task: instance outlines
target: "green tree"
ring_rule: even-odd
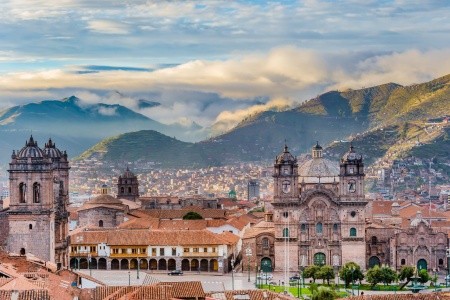
[[[189,212],[185,215],[183,216],[183,220],[199,220],[204,218],[199,214],[196,212],[191,212],[193,211]]]
[[[354,262],[347,262],[341,269],[339,273],[340,278],[345,282],[345,285],[347,288],[352,281],[360,281],[365,278],[364,277],[364,276],[359,265]]]
[[[381,270],[378,265],[375,265],[375,266],[369,269],[366,274],[366,279],[371,285],[373,287],[382,281],[382,275]]]
[[[409,283],[411,279],[414,275],[414,267],[410,266],[403,266],[401,269],[398,277],[401,281],[406,280],[406,282],[401,285],[400,288],[401,289],[402,289]]]
[[[336,299],[338,295],[337,296],[336,292],[329,288],[324,286],[320,286],[312,295],[312,300],[332,300]]]
[[[419,279],[418,279],[420,283],[424,284],[430,280],[431,278],[426,269],[423,269],[419,271],[418,275]]]
[[[329,265],[325,265],[321,267],[320,267],[317,278],[323,280],[323,284],[327,279],[327,284],[330,285],[330,281],[332,278],[333,280],[335,276],[333,268]]]
[[[392,269],[388,267],[383,267],[380,269],[381,275],[381,281],[386,285],[387,285],[393,282],[397,279],[397,273]]]
[[[320,267],[315,265],[311,265],[306,268],[303,273],[304,278],[312,278],[314,283],[315,283],[315,280],[319,278]]]

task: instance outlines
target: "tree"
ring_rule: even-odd
[[[339,273],[340,278],[345,282],[345,286],[348,287],[352,280],[355,281],[364,279],[364,275],[361,271],[360,266],[354,262],[347,262],[342,268]]]
[[[319,275],[320,267],[315,265],[310,265],[312,266],[308,266],[303,272],[304,279],[305,278],[312,278],[314,283],[316,282],[314,281],[320,277],[318,277]]]
[[[381,270],[378,265],[375,265],[375,266],[369,269],[366,274],[366,279],[371,285],[373,287],[377,284],[382,281],[382,277]]]
[[[400,271],[398,278],[403,281],[404,280],[406,280],[406,282],[401,285],[400,288],[401,289],[402,289],[409,283],[411,279],[414,275],[414,267],[410,266],[403,266]]]
[[[431,279],[429,274],[428,273],[426,269],[423,269],[419,271],[418,275],[419,279],[418,279],[420,283],[424,284],[430,280]]]
[[[388,267],[383,267],[380,269],[381,275],[381,281],[386,285],[390,284],[391,283],[397,279],[397,275],[395,271],[392,269]]]
[[[323,284],[327,279],[327,284],[330,285],[330,281],[332,278],[333,280],[335,276],[334,271],[332,267],[328,265],[323,265],[325,266],[320,267],[317,278],[321,279],[323,280]]]
[[[189,212],[185,215],[183,216],[183,220],[199,220],[204,218],[199,214],[196,212],[191,212],[193,211]]]
[[[328,287],[320,286],[312,295],[312,300],[333,300],[337,298],[337,296],[336,292],[329,288]]]

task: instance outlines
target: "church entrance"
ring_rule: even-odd
[[[318,266],[322,266],[325,265],[326,259],[326,257],[324,253],[319,252],[314,255],[314,265]]]
[[[425,259],[421,259],[419,260],[418,260],[417,264],[417,268],[419,271],[423,269],[427,270],[427,261]]]
[[[380,259],[378,257],[374,256],[372,256],[371,258],[370,256],[369,263],[369,268],[372,268],[377,265],[378,266],[380,266]]]
[[[261,268],[262,272],[272,272],[272,262],[270,258],[264,257],[261,261]]]

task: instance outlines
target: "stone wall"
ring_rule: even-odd
[[[82,210],[78,212],[79,220],[79,226],[92,226],[99,227],[100,220],[103,221],[103,227],[107,228],[111,228],[115,227],[124,222],[124,215],[123,211],[115,209],[110,209],[101,207],[91,208],[93,209]]]

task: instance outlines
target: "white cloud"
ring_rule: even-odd
[[[102,106],[98,108],[98,113],[105,116],[112,116],[116,115],[116,113],[117,107],[106,107]]]
[[[106,34],[116,34],[123,35],[129,33],[130,27],[129,25],[122,23],[114,21],[108,20],[90,20],[92,21],[88,21],[88,25],[87,28],[94,32]]]

